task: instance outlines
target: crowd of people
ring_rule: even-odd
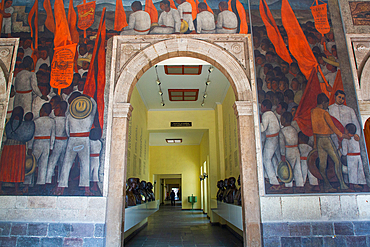
[[[30,37],[21,37],[19,45],[7,114],[7,122],[3,140],[4,148],[1,157],[0,169],[2,174],[0,178],[1,186],[6,182],[16,183],[15,190],[16,194],[28,193],[29,188],[33,186],[33,192],[37,194],[51,194],[60,195],[64,193],[64,189],[68,187],[71,180],[79,180],[79,187],[85,188],[84,195],[102,195],[97,184],[99,180],[100,155],[102,147],[101,137],[102,131],[96,120],[97,104],[93,98],[83,94],[85,84],[95,42],[90,39],[91,33],[89,32],[87,38],[80,37],[80,41],[77,49],[78,55],[77,64],[71,85],[59,91],[50,85],[53,51],[53,38],[40,38],[37,49],[31,49],[33,41]],[[37,169],[29,174],[25,173],[24,161],[27,157],[34,155]],[[81,103],[90,109],[81,112],[76,104]],[[30,124],[35,127],[24,129],[23,125]],[[71,169],[80,170],[76,174],[70,173]],[[24,185],[23,191],[18,190],[20,183]],[[52,185],[54,189],[46,189],[48,184]],[[28,133],[28,138],[24,138]]]
[[[313,22],[308,21],[301,26],[310,47],[323,73],[318,72],[318,80],[320,84],[325,83],[329,96],[334,95],[336,101],[329,106],[329,97],[324,93],[319,94],[314,100],[317,104],[312,105],[311,120],[313,136],[308,136],[303,133],[295,117],[300,104],[305,104],[309,102],[302,102],[302,97],[307,89],[307,78],[301,73],[296,59],[290,64],[281,59],[277,54],[274,47],[268,37],[265,26],[253,26],[254,53],[256,65],[258,97],[261,116],[261,133],[263,148],[263,156],[264,174],[268,193],[295,193],[318,192],[357,191],[368,191],[361,158],[359,141],[361,134],[361,127],[353,109],[345,105],[346,93],[342,90],[333,90],[334,84],[339,67],[336,45],[332,31],[323,36],[315,28]],[[279,165],[283,162],[288,162],[292,170],[292,176],[288,181],[279,176]],[[313,149],[317,150],[319,159],[317,166],[318,173],[310,170],[307,158]],[[332,162],[334,167],[336,179],[332,180],[328,179],[327,172],[328,164]],[[279,30],[282,36],[286,46],[288,46],[288,38],[283,26],[279,26]],[[343,127],[340,132],[338,125],[333,123],[337,120]],[[328,84],[323,80],[323,74]],[[327,161],[328,155],[332,161]],[[338,188],[334,188],[338,184]]]

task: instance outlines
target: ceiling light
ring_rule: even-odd
[[[161,91],[159,91],[159,95],[161,95],[162,97],[163,93],[162,91]]]
[[[209,71],[210,74],[214,69],[215,68],[211,66],[208,71]]]
[[[182,139],[166,139],[166,142],[169,143],[182,143]]]
[[[203,98],[206,98],[207,96],[206,92],[203,96]]]
[[[161,82],[158,80],[156,80],[157,85],[161,85]]]
[[[210,81],[206,81],[205,85],[206,83],[207,87],[211,82]]]
[[[161,102],[161,106],[165,106],[165,103],[163,102]]]
[[[204,103],[201,103],[202,108],[204,105]]]

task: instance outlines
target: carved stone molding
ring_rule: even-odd
[[[129,120],[131,116],[133,109],[132,105],[129,103],[115,103],[113,106],[113,117],[116,118],[126,118]]]
[[[234,56],[237,61],[245,68],[249,69],[248,58],[248,44],[246,41],[246,36],[237,34],[231,35],[219,35],[200,34],[196,35],[146,35],[138,39],[137,36],[119,36],[118,43],[117,58],[119,58],[119,63],[116,68],[116,75],[120,74],[124,65],[136,54],[144,49],[144,48],[154,44],[160,41],[166,40],[179,39],[179,51],[187,51],[186,44],[180,43],[185,40],[181,38],[188,38],[196,40],[202,40],[216,45],[222,48]],[[166,49],[170,49],[170,47],[165,47]],[[160,50],[155,51],[160,53]]]
[[[252,101],[235,101],[234,105],[233,106],[234,112],[237,117],[240,116],[246,116],[253,115],[253,105]]]

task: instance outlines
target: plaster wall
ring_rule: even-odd
[[[198,197],[198,202],[194,204],[194,209],[200,209],[200,200],[199,202],[200,194],[199,167],[200,153],[199,145],[183,145],[179,146],[149,146],[150,158],[150,175],[155,174],[181,174],[182,176],[181,182],[182,194],[181,193],[182,201],[182,209],[191,209],[191,204],[187,202],[187,196],[193,195]],[[169,184],[166,178],[166,184]]]

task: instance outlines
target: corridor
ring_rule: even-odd
[[[243,246],[243,243],[225,228],[218,226],[211,226],[209,219],[201,211],[197,210],[193,211],[189,210],[181,210],[181,206],[172,207],[170,206],[160,206],[160,210],[148,218],[148,226],[145,228],[125,245],[129,247],[143,246],[170,247],[176,246],[211,247],[217,247],[221,246],[230,247],[234,247]]]

